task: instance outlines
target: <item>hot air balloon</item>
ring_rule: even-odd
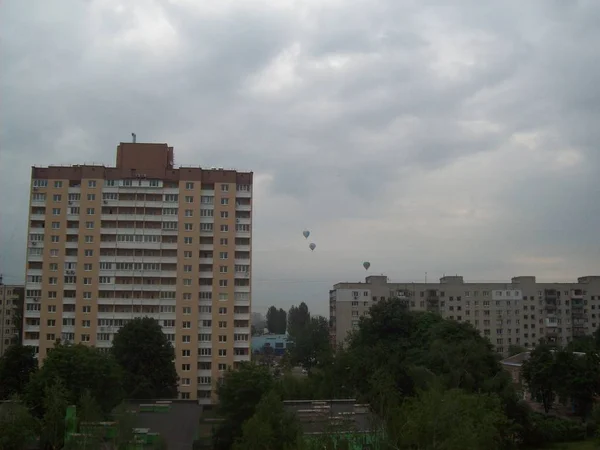
[[[303,232],[303,236],[307,239],[310,235],[310,231],[306,230],[304,231]]]
[[[310,247],[311,251],[314,251],[315,247],[316,249],[316,244],[312,243],[310,243],[309,245],[309,249]]]
[[[364,266],[365,270],[368,270],[369,269],[371,264],[369,263],[371,262],[366,261],[364,262],[363,263],[363,268]]]

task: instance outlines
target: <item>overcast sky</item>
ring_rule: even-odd
[[[600,2],[565,0],[512,1],[344,0],[181,0],[161,1],[5,0],[0,8],[1,73],[0,82],[1,167],[0,268],[6,284],[24,281],[29,176],[31,165],[93,163],[114,164],[116,146],[136,131],[139,142],[165,142],[175,147],[175,164],[231,167],[255,172],[253,308],[262,312],[272,303],[285,308],[304,300],[315,313],[328,313],[328,289],[337,281],[360,281],[366,274],[361,262],[371,261],[371,274],[385,274],[395,281],[435,280],[444,273],[464,275],[465,280],[507,280],[516,275],[535,275],[541,280],[573,281],[577,276],[600,274]],[[312,232],[308,242],[301,234],[306,227]],[[318,246],[312,254],[308,248],[310,241]]]

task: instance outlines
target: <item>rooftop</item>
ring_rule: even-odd
[[[368,432],[373,430],[375,417],[371,413],[367,405],[361,404],[357,404],[355,399],[343,399],[339,400],[302,400],[284,401],[284,406],[286,410],[295,414],[299,421],[305,434],[318,434],[332,432],[342,433],[351,432]]]
[[[163,412],[140,412],[140,405],[155,403],[154,399],[153,400],[141,401],[130,402],[131,411],[136,411],[136,427],[141,428],[149,428],[151,432],[159,433],[166,441],[169,450],[190,450],[199,428],[199,424],[201,413],[201,408],[195,401],[183,400],[171,400],[169,411]]]

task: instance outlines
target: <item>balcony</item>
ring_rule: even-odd
[[[198,263],[201,264],[213,264],[213,258],[203,257],[202,257],[198,259]]]
[[[234,320],[250,320],[250,313],[234,313]]]
[[[199,247],[200,251],[213,251],[214,249],[214,244],[200,244]]]
[[[234,353],[234,362],[250,361],[250,356],[249,354],[243,355],[235,355]]]
[[[250,212],[251,210],[251,205],[249,204],[237,204],[236,202],[236,211],[246,211]]]
[[[249,286],[234,286],[234,292],[237,293],[250,293],[251,289],[251,287]]]

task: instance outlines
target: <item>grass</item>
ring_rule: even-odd
[[[600,443],[595,440],[587,440],[585,441],[579,441],[568,443],[559,443],[544,447],[542,449],[555,450],[600,450]]]

